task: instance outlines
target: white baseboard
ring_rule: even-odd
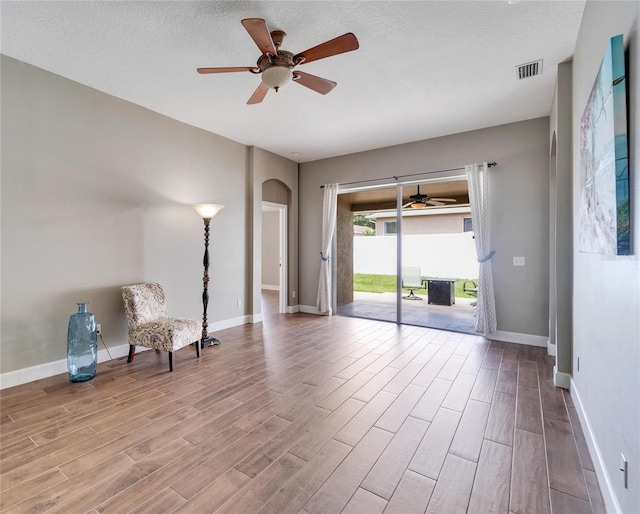
[[[67,358],[34,366],[4,373],[0,375],[0,389],[5,389],[41,379],[65,373],[67,372]],[[126,343],[109,348],[109,353],[104,348],[98,351],[98,363],[105,362],[111,360],[108,354],[110,353],[113,359],[123,357],[128,355],[130,345]],[[147,348],[138,346],[136,350],[138,352],[150,350]]]
[[[555,356],[557,355],[556,351],[557,347],[556,344],[554,344],[550,343],[547,339],[547,351],[549,356]]]
[[[262,314],[260,313],[261,314],[252,315],[248,315],[249,319],[248,323],[255,324],[255,323],[259,323],[263,321]]]
[[[244,315],[233,318],[225,320],[209,323],[208,328],[209,332],[213,332],[249,323],[251,322],[251,315]]]
[[[299,305],[299,312],[310,314],[319,315],[330,315],[327,312],[323,313],[318,310],[318,307],[315,306]]]
[[[575,382],[571,378],[570,383],[571,395],[579,417],[581,425],[593,463],[605,506],[608,513],[623,514],[614,491],[610,477],[608,473],[594,433],[577,388]]]
[[[570,386],[572,377],[569,373],[561,372],[557,371],[557,366],[554,366],[553,376],[554,380],[554,386],[566,389],[570,389]]]
[[[300,311],[300,306],[298,305],[294,305],[296,306],[288,306],[287,309],[287,313],[292,314],[301,312]]]
[[[0,374],[0,390],[20,385],[37,380],[53,376],[67,372],[67,358]],[[245,315],[238,317],[212,323],[208,327],[210,333],[248,323],[252,322],[250,315]],[[114,359],[129,355],[129,343],[114,346],[109,347],[109,352]],[[98,363],[104,362],[110,360],[109,355],[102,344],[99,344],[98,359]],[[136,352],[149,350],[148,348],[137,346]]]
[[[262,286],[261,284],[261,289],[266,290],[280,291],[280,286],[276,285],[267,285],[263,284]]]
[[[4,389],[12,387],[67,372],[67,360],[63,359],[13,371],[2,373],[0,376],[0,389]]]
[[[113,347],[109,347],[109,354],[105,349],[99,350],[98,355],[98,363],[105,362],[114,359],[120,358],[128,355],[130,345],[127,343]],[[138,346],[136,348],[136,353],[151,350],[149,348]],[[66,363],[66,359],[64,362]]]
[[[509,342],[522,344],[547,348],[547,337],[545,336],[532,335],[528,334],[503,331],[496,331],[485,336],[486,339],[505,342]]]

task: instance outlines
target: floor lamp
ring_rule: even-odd
[[[202,335],[200,342],[201,348],[219,344],[221,342],[217,339],[209,336],[208,332],[207,311],[209,297],[208,292],[209,272],[208,274],[209,262],[209,254],[208,249],[209,243],[210,221],[224,206],[217,204],[198,204],[193,206],[204,221],[204,242],[205,248],[203,260],[204,271],[203,278],[203,291],[202,295],[203,309]]]

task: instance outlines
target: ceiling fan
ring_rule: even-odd
[[[455,199],[445,198],[432,198],[425,194],[420,194],[420,184],[417,187],[417,194],[409,197],[410,201],[402,206],[403,209],[409,207],[409,206],[415,209],[421,209],[426,207],[427,205],[438,206],[447,205],[445,204],[451,202],[455,203],[457,201]]]
[[[265,20],[258,18],[250,18],[240,21],[262,53],[255,66],[243,67],[228,67],[198,68],[197,72],[203,74],[242,72],[247,71],[254,74],[261,74],[261,83],[246,104],[253,104],[260,103],[271,88],[277,91],[292,81],[296,82],[313,90],[323,95],[329,93],[337,84],[332,81],[306,73],[293,70],[296,66],[358,49],[359,45],[357,38],[353,33],[348,33],[296,54],[280,49],[283,40],[286,35],[284,31],[278,30],[269,32]]]

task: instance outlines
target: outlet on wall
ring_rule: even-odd
[[[237,307],[241,307],[241,299],[237,299]]]
[[[101,324],[97,323],[99,324],[96,324],[96,329],[97,333],[101,333],[102,332],[101,329]]]
[[[513,257],[513,266],[525,266],[525,257]]]
[[[296,294],[295,289],[293,292],[292,290],[292,298],[294,298],[295,300]]]

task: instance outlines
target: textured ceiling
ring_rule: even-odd
[[[527,0],[511,3],[504,1],[290,1],[145,1],[13,2],[1,1],[1,52],[10,56],[173,118],[248,145],[255,145],[298,162],[308,161],[548,115],[558,63],[572,57],[585,1]],[[198,75],[196,67],[253,66],[260,53],[239,20],[249,17],[265,18],[270,30],[281,29],[288,34],[281,48],[296,53],[350,31],[357,35],[361,49],[304,65],[300,70],[338,82],[338,86],[325,97],[295,83],[268,95],[261,105],[245,105],[259,82],[259,77],[246,73]],[[542,75],[518,82],[514,66],[544,58]]]

